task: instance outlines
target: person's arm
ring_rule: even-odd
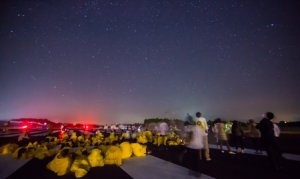
[[[274,131],[275,137],[279,137],[280,135],[280,129],[277,124],[274,123],[273,125],[274,127]]]
[[[204,119],[205,127],[205,132],[208,133],[208,127],[206,119]]]

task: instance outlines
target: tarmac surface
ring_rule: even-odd
[[[282,162],[283,167],[281,170],[277,171],[272,168],[270,162],[265,154],[260,155],[256,155],[254,150],[246,149],[246,153],[228,154],[227,152],[223,153],[219,150],[212,144],[210,151],[212,160],[210,161],[201,160],[199,166],[195,165],[197,162],[196,154],[192,152],[190,154],[186,154],[183,160],[180,160],[179,154],[185,149],[179,147],[161,151],[155,152],[152,155],[162,159],[176,164],[182,166],[199,173],[203,173],[212,177],[217,178],[221,178],[242,179],[247,178],[251,179],[262,178],[278,179],[293,178],[299,178],[299,172],[300,166],[299,155],[294,155],[286,154],[282,155],[290,157],[297,156],[292,160],[284,158]]]

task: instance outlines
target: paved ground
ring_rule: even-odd
[[[251,179],[258,178],[270,178],[274,179],[279,178],[299,178],[300,161],[294,160],[290,160],[284,159],[283,164],[284,168],[280,171],[274,171],[269,162],[268,158],[264,155],[255,155],[253,151],[248,149],[249,153],[231,155],[227,153],[222,153],[216,149],[211,149],[211,154],[212,160],[208,162],[203,160],[200,163],[198,167],[195,164],[197,159],[195,158],[196,154],[194,153],[186,154],[182,162],[179,158],[179,154],[185,149],[181,148],[169,148],[171,149],[154,152],[153,155],[162,159],[190,169],[210,176],[216,178],[227,178],[236,179],[247,178]],[[298,155],[295,155],[296,159],[300,159]],[[289,156],[289,154],[285,154],[285,156]],[[213,145],[212,148],[216,148]]]
[[[0,156],[0,179],[5,178],[12,174],[13,173],[28,162],[30,161],[30,159],[22,160],[16,160],[10,155],[6,155],[4,156]]]
[[[153,156],[152,155],[148,155],[148,156],[140,158],[135,157],[125,160],[123,165],[120,167],[133,178],[144,179],[153,178],[155,179],[160,178],[169,179],[167,178],[174,179],[197,178],[202,177],[200,178],[207,179],[213,179],[213,177],[194,171],[184,167]]]

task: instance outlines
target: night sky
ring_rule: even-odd
[[[259,120],[263,112],[272,111],[277,116],[276,120],[300,120],[300,1],[276,0],[243,1],[219,0],[131,0],[101,1],[67,0],[61,1],[7,0],[1,1],[0,34],[0,119],[6,119],[26,117],[47,118],[53,121],[107,123],[122,122],[142,122],[145,118],[162,117],[183,119],[188,112],[193,115],[200,110],[206,118],[211,120],[215,118],[246,120],[252,118]]]

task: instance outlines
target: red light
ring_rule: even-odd
[[[83,128],[84,130],[88,130],[89,126],[88,125],[84,125]]]
[[[24,129],[29,128],[27,127],[29,126],[25,125],[21,127],[23,128],[21,129]]]

